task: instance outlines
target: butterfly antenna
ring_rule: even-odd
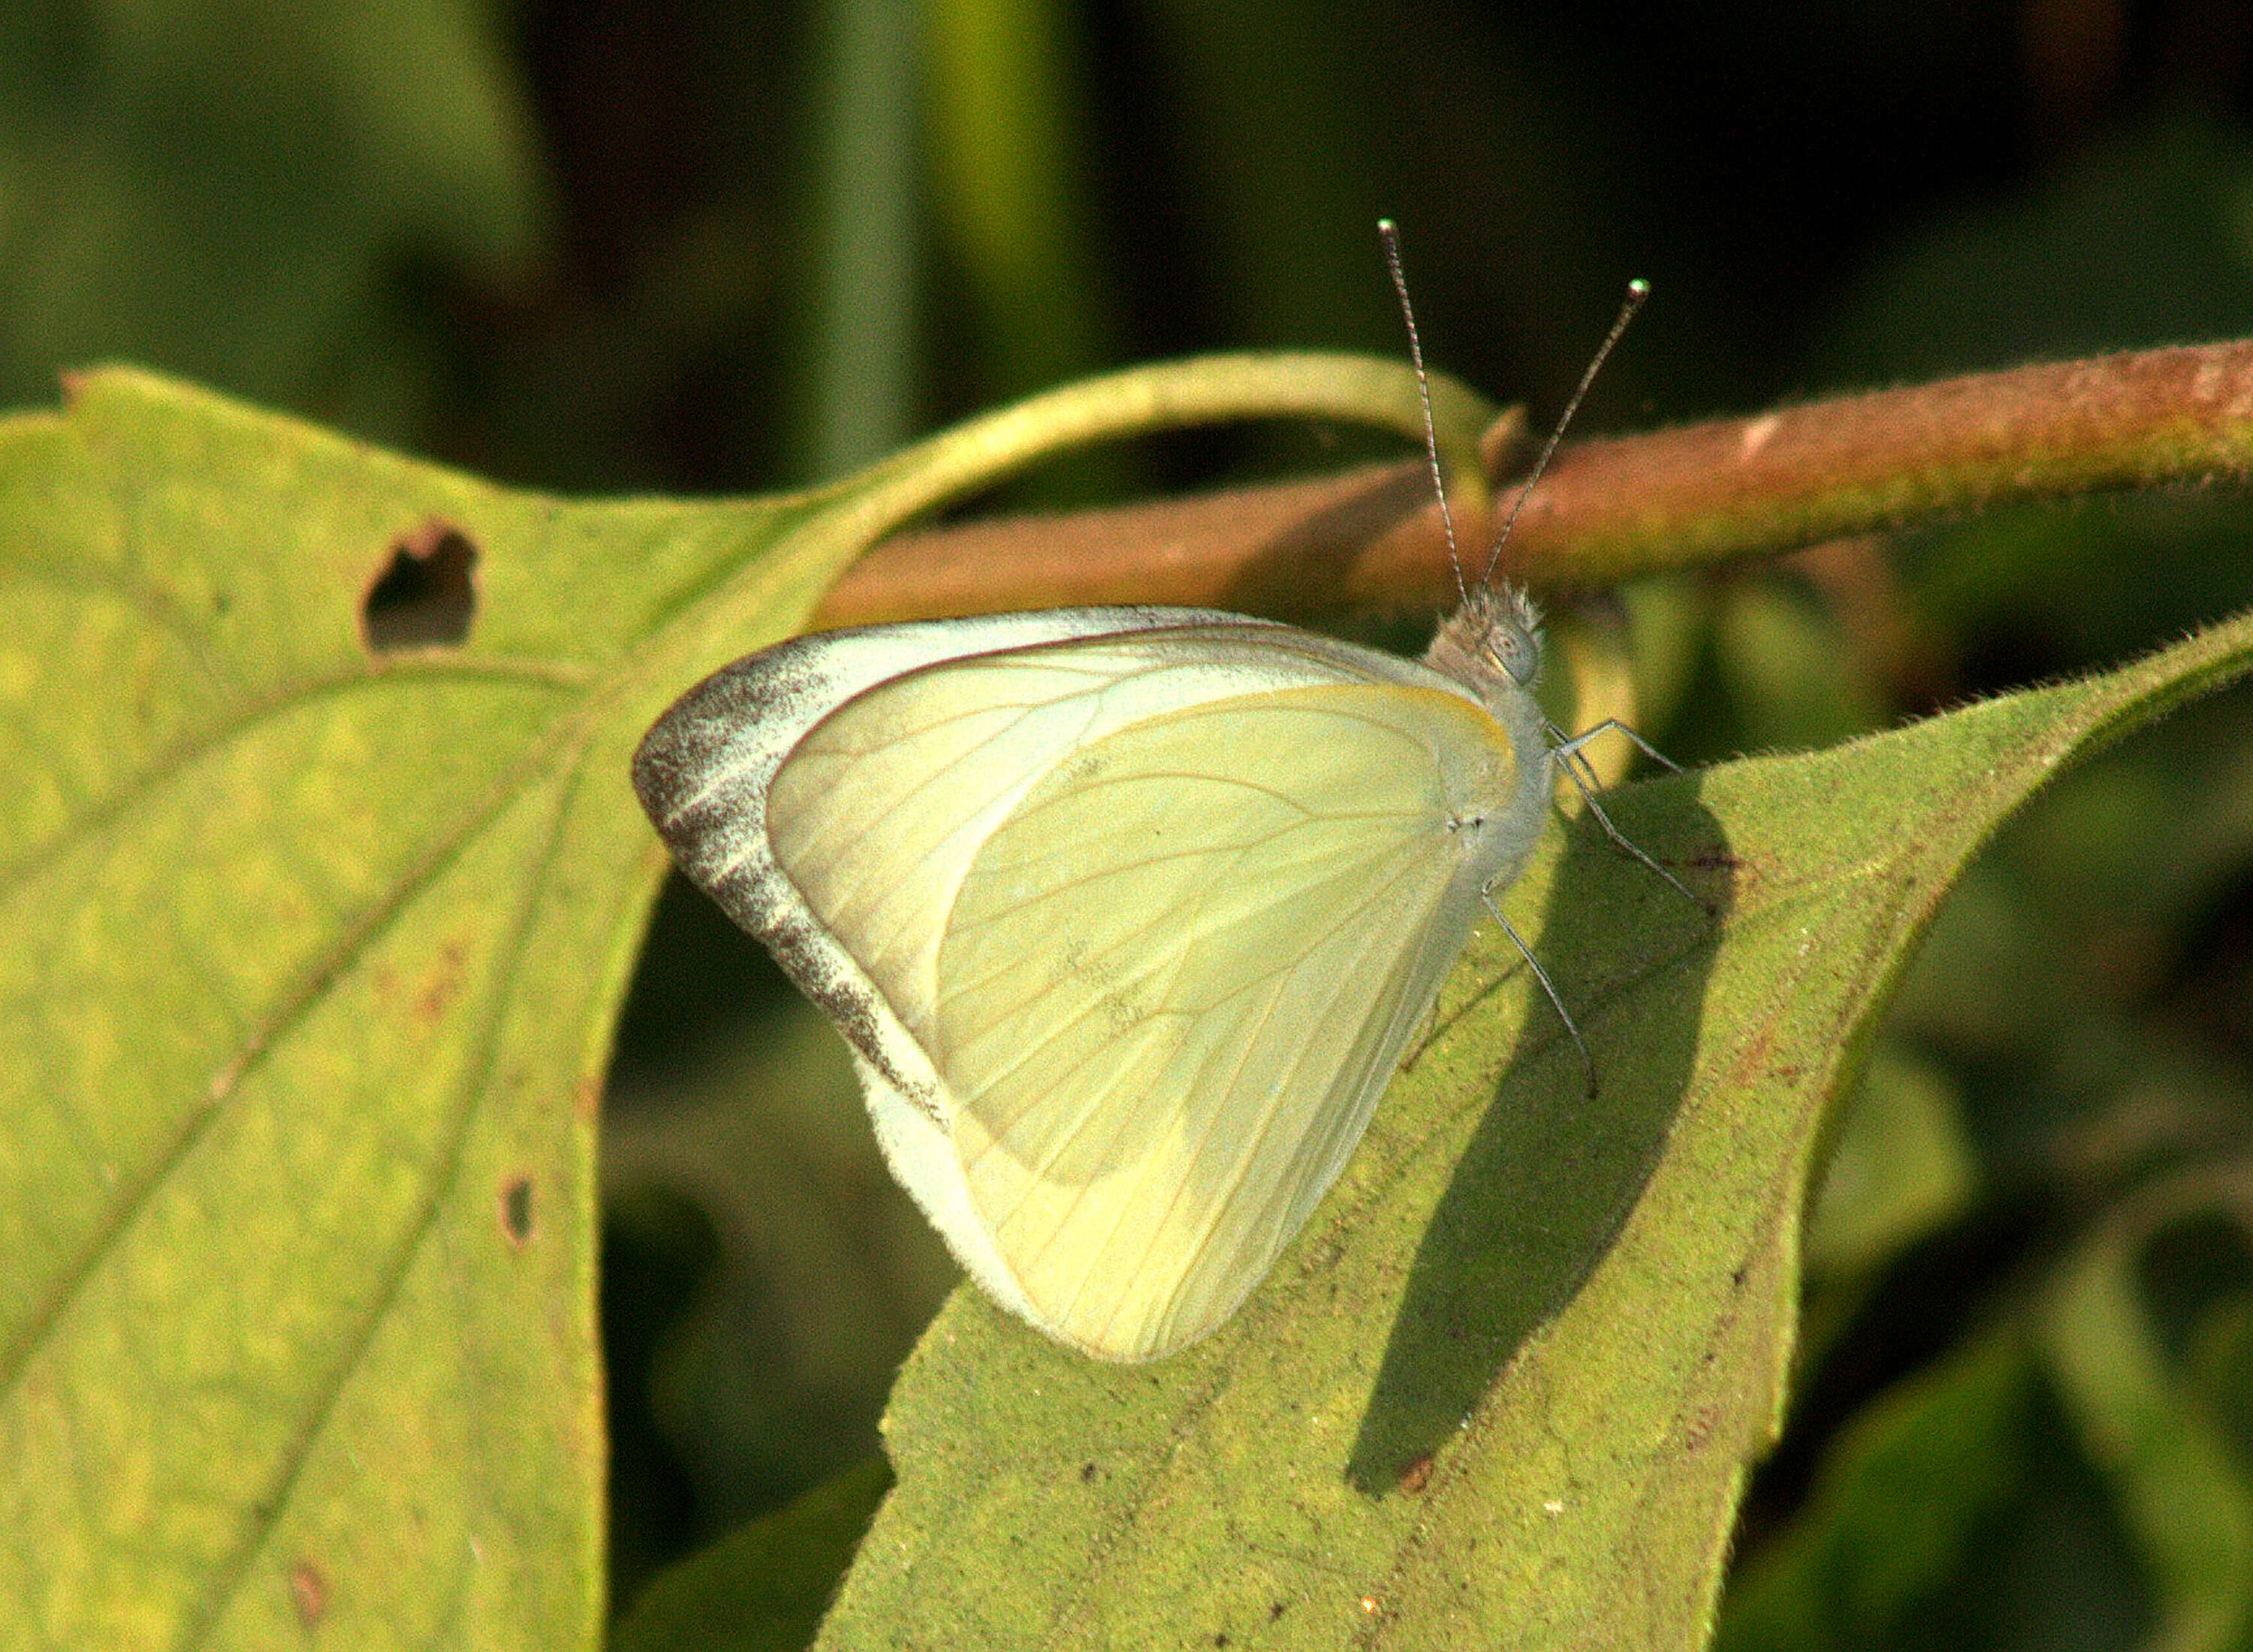
[[[1614,729],[1626,735],[1643,752],[1674,773],[1682,770],[1629,726],[1616,719],[1608,719],[1577,735],[1569,736],[1544,716],[1554,756],[1608,837],[1695,905],[1711,910],[1676,877],[1620,832],[1595,796],[1601,788],[1583,749],[1596,735]],[[1498,534],[1481,580],[1486,581],[1532,490],[1545,471],[1570,422],[1608,357],[1650,294],[1650,283],[1639,278],[1629,282],[1623,303],[1602,343],[1594,355],[1533,466]]]
[[[1637,277],[1629,282],[1626,296],[1609,331],[1590,362],[1542,449],[1493,545],[1481,576],[1482,584],[1488,582],[1517,519],[1534,488],[1546,471],[1571,422],[1608,357],[1650,293],[1649,282]]]
[[[1436,428],[1427,376],[1420,350],[1420,341],[1405,278],[1397,223],[1388,218],[1380,220],[1378,227],[1405,324],[1425,430],[1427,458],[1459,599],[1468,600],[1436,438]]]

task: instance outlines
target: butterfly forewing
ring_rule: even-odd
[[[965,869],[987,833],[1043,777],[1088,744],[1127,724],[1227,692],[1253,665],[1308,682],[1351,680],[1328,654],[1292,647],[1250,648],[1229,631],[1178,628],[968,656],[904,673],[854,696],[813,726],[790,752],[770,784],[764,812],[774,859],[815,917],[875,983],[906,1029],[928,1049],[938,945]]]

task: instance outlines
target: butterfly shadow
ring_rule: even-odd
[[[1733,859],[1719,821],[1697,800],[1695,774],[1608,793],[1604,802],[1619,827],[1706,903],[1701,910],[1612,845],[1585,815],[1571,823],[1535,949],[1587,1040],[1595,1070],[1595,1094],[1553,1007],[1531,991],[1517,1049],[1423,1231],[1368,1405],[1346,1466],[1347,1480],[1370,1496],[1391,1492],[1459,1431],[1530,1335],[1564,1308],[1603,1257],[1659,1161],[1687,1089],[1706,985],[1732,897]]]

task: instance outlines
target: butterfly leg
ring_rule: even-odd
[[[1599,735],[1615,730],[1625,736],[1644,754],[1671,772],[1681,773],[1683,769],[1651,744],[1632,728],[1617,718],[1607,718],[1575,736],[1559,738],[1554,744],[1559,756],[1579,757],[1581,749]]]
[[[1599,1090],[1592,1056],[1578,1028],[1552,980],[1530,948],[1485,890],[1482,890],[1482,899],[1520,954],[1554,1007],[1573,1042],[1586,1072],[1587,1093],[1592,1098]]]
[[[1645,753],[1676,774],[1684,771],[1632,729],[1616,719],[1608,719],[1577,735],[1555,739],[1552,753],[1578,791],[1593,817],[1613,843],[1650,869],[1685,898],[1710,914],[1712,909],[1683,884],[1678,878],[1617,829],[1598,799],[1596,777],[1581,749],[1596,735],[1613,729],[1623,734]]]

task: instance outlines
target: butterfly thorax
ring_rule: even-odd
[[[1423,659],[1426,665],[1472,694],[1507,732],[1517,764],[1508,798],[1486,800],[1476,814],[1457,822],[1459,829],[1475,832],[1483,840],[1476,858],[1483,885],[1508,882],[1520,871],[1545,816],[1550,787],[1550,749],[1546,722],[1533,695],[1543,662],[1538,611],[1524,591],[1507,586],[1478,586],[1467,592],[1462,605],[1442,624]]]

